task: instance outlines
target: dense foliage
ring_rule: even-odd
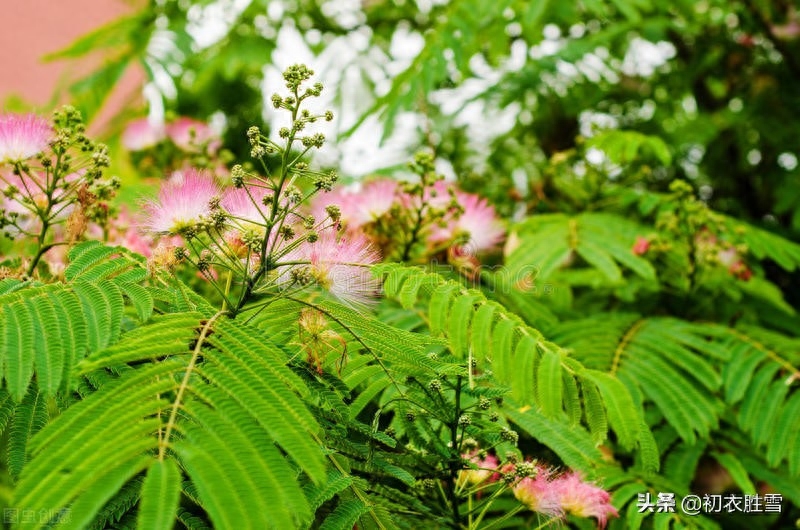
[[[73,58],[103,48],[110,61],[71,87],[72,106],[57,111],[52,122],[30,114],[0,114],[0,227],[8,238],[0,246],[0,426],[4,432],[3,521],[15,528],[535,528],[565,524],[577,528],[788,528],[800,519],[800,377],[796,279],[800,268],[798,154],[791,124],[798,111],[799,12],[779,2],[540,1],[370,2],[178,2],[156,1],[54,55]],[[82,119],[93,116],[126,67],[136,61],[146,66],[149,120],[128,108],[108,136],[112,149],[87,137]],[[410,147],[395,160],[362,132],[377,123],[384,141]],[[324,88],[299,58],[331,68]],[[690,514],[681,501],[693,495],[710,505]],[[354,143],[379,161],[352,163]],[[279,78],[270,62],[284,53],[292,58]],[[738,499],[750,501],[749,509],[723,504]],[[151,199],[129,199],[151,186]]]

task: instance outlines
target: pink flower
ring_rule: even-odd
[[[490,479],[496,472],[499,465],[499,461],[494,455],[488,454],[482,460],[480,457],[480,452],[476,450],[470,453],[462,455],[462,458],[476,467],[460,471],[457,480],[459,487],[466,483],[472,485],[476,485]]]
[[[729,247],[718,250],[717,254],[717,258],[722,265],[728,267],[732,267],[737,263],[741,262],[741,258],[737,250],[733,247]]]
[[[166,125],[166,134],[176,146],[185,151],[193,152],[198,151],[201,146],[207,144],[209,151],[214,152],[218,150],[221,144],[221,141],[208,125],[204,122],[185,117],[181,117]]]
[[[129,250],[150,258],[155,243],[151,237],[143,234],[138,230],[138,226],[133,217],[127,208],[123,206],[114,220],[109,226],[108,241],[110,244],[123,246]],[[89,232],[95,231],[94,237],[98,239],[102,239],[103,235],[99,227],[92,227]]]
[[[359,185],[343,187],[329,193],[317,195],[312,205],[312,213],[319,222],[326,217],[325,207],[332,204],[340,207],[342,224],[352,231],[377,220],[388,212],[396,200],[398,185],[396,181],[386,179],[370,181]]]
[[[752,272],[746,264],[738,251],[733,246],[728,247],[718,250],[717,254],[717,258],[721,264],[727,268],[730,274],[739,279],[747,282],[752,276]]]
[[[379,259],[378,253],[364,235],[352,234],[339,239],[335,229],[327,229],[320,232],[316,241],[312,243],[305,242],[285,255],[285,261],[308,263],[305,269],[298,269],[310,274],[311,279],[343,302],[353,306],[366,305],[374,299],[380,284],[372,275],[367,265],[375,264]],[[289,279],[290,274],[284,273],[282,277],[282,283]]]
[[[14,162],[28,159],[45,150],[53,136],[53,131],[46,119],[33,114],[0,114],[0,163],[8,161]]]
[[[745,281],[749,281],[752,276],[752,271],[741,259],[732,264],[728,269],[729,273],[738,279]]]
[[[457,238],[461,234],[469,238],[466,247],[478,252],[491,250],[501,242],[505,235],[505,231],[497,218],[494,208],[486,200],[475,195],[459,192],[455,195],[464,211],[454,223],[453,231]]]
[[[350,221],[354,226],[361,226],[373,222],[387,213],[394,203],[398,186],[397,182],[392,180],[375,180],[364,184],[360,192],[356,194],[352,201],[348,215]]]
[[[269,218],[270,207],[264,204],[265,197],[271,201],[272,193],[271,191],[259,186],[249,186],[246,188],[229,188],[224,194],[221,201],[221,205],[225,211],[242,222],[254,223],[263,226],[265,223],[265,216]]]
[[[436,195],[430,199],[428,203],[439,208],[446,207],[451,200],[450,192],[453,191],[455,200],[464,211],[460,214],[452,213],[445,218],[447,226],[434,228],[429,239],[434,243],[453,242],[464,248],[467,253],[475,253],[492,250],[502,241],[506,232],[497,217],[494,208],[485,200],[476,195],[457,190],[450,184],[440,181],[433,185]]]
[[[124,131],[121,138],[123,146],[132,151],[139,151],[153,146],[165,139],[165,129],[163,124],[154,124],[147,118],[140,118],[129,122]]]
[[[536,465],[536,476],[522,478],[513,487],[513,491],[516,498],[530,509],[535,512],[554,517],[559,517],[563,514],[558,489],[554,487],[554,483],[551,481],[552,471],[540,465]]]
[[[610,494],[602,488],[583,481],[580,475],[575,472],[570,472],[553,480],[551,486],[555,493],[562,511],[581,517],[596,517],[600,528],[604,528],[609,516],[618,516],[618,511],[610,504]]]
[[[143,226],[147,231],[157,234],[164,234],[177,235],[208,220],[212,212],[212,202],[220,197],[220,190],[211,175],[194,169],[190,169],[185,171],[173,173],[171,177],[162,187],[156,200],[147,202],[142,206],[146,217]]]
[[[644,237],[638,236],[635,242],[632,247],[633,254],[641,256],[645,254],[649,250],[650,243],[648,239]]]

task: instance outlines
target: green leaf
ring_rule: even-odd
[[[715,451],[710,454],[730,473],[731,477],[745,495],[755,495],[757,490],[752,482],[746,469],[736,456],[731,453]]]
[[[491,343],[492,329],[495,317],[496,305],[488,303],[479,307],[473,318],[471,334],[471,343],[473,355],[477,362],[482,362],[491,355]]]
[[[182,481],[181,473],[176,463],[172,459],[154,461],[149,468],[141,490],[141,498],[138,516],[137,527],[143,530],[171,530],[174,526],[175,518],[179,503]]]
[[[606,440],[608,431],[608,420],[601,396],[596,385],[588,381],[583,381],[581,387],[584,400],[586,422],[589,426],[593,441],[597,444],[599,444]]]
[[[4,323],[5,333],[5,343],[2,351],[5,358],[5,379],[10,393],[18,403],[26,393],[33,374],[34,350],[34,344],[35,338],[33,320],[27,305],[23,303],[5,308],[0,319]]]
[[[536,391],[537,395],[537,399],[544,415],[552,418],[561,414],[562,410],[562,376],[561,357],[556,351],[546,348],[543,352],[539,368]]]
[[[7,447],[8,455],[8,468],[12,477],[18,477],[27,461],[29,454],[29,440],[46,425],[49,418],[45,396],[32,387],[22,401],[14,410],[10,426],[10,433]]]
[[[591,265],[598,269],[613,283],[619,283],[622,279],[622,273],[608,253],[600,247],[589,241],[581,241],[576,249],[577,253]]]
[[[296,480],[296,473],[262,428],[253,419],[241,414],[239,406],[222,397],[219,391],[208,388],[203,393],[219,405],[223,405],[223,410],[216,410],[197,402],[187,403],[187,410],[197,422],[184,428],[186,437],[175,444],[175,451],[180,457],[189,476],[195,485],[204,507],[216,528],[291,528],[309,523],[311,516],[307,502]]]
[[[321,487],[315,487],[309,484],[305,487],[305,492],[312,510],[315,511],[326,502],[349,487],[353,484],[353,478],[348,475],[343,475],[337,471],[330,471],[326,482]]]
[[[528,335],[524,335],[519,340],[514,352],[514,362],[516,369],[512,374],[512,382],[513,396],[516,401],[523,405],[533,405],[535,392],[536,371],[535,367],[539,359],[538,350],[538,343],[534,338]]]
[[[641,413],[636,407],[625,385],[614,377],[604,372],[586,369],[582,374],[583,377],[595,383],[604,401],[610,425],[616,434],[618,441],[623,448],[629,450],[633,448],[637,440],[643,421]]]
[[[453,284],[445,283],[436,288],[431,296],[429,306],[429,323],[431,334],[435,336],[440,335],[444,332],[448,319],[450,307],[453,297],[458,287]]]
[[[504,410],[511,421],[516,424],[531,436],[551,449],[562,459],[567,466],[586,471],[593,469],[602,461],[603,457],[586,431],[577,426],[573,426],[546,418],[532,409],[523,412],[512,407],[510,403],[504,406]]]
[[[351,530],[356,527],[359,519],[370,511],[370,507],[365,504],[361,501],[356,499],[352,499],[339,504],[331,515],[328,516],[320,527],[320,530]]]
[[[471,320],[474,310],[473,304],[474,304],[476,297],[468,294],[456,297],[453,303],[448,317],[447,336],[452,353],[458,358],[466,359],[469,341],[469,332]]]
[[[130,300],[137,312],[137,315],[141,322],[146,322],[152,315],[154,307],[154,300],[149,290],[142,286],[135,283],[122,283],[118,285],[126,297]]]

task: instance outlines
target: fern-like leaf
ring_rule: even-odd
[[[197,488],[204,507],[216,528],[248,528],[257,529],[294,527],[310,520],[310,510],[296,479],[296,474],[261,426],[240,409],[234,406],[215,390],[207,389],[201,394],[225,405],[218,411],[199,402],[190,402],[186,406],[196,423],[184,428],[185,439],[176,444],[175,448]]]
[[[362,501],[358,499],[351,499],[337,505],[336,509],[325,520],[320,527],[320,530],[350,530],[357,525],[359,518],[369,513],[370,507]]]
[[[10,426],[10,434],[7,448],[8,454],[8,468],[14,478],[18,477],[28,458],[28,445],[31,438],[47,424],[48,414],[45,396],[31,387],[22,402],[15,407]]]
[[[149,468],[141,490],[141,502],[138,514],[138,528],[145,530],[169,530],[173,528],[181,490],[181,471],[172,459],[155,461]]]

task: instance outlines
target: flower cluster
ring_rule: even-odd
[[[122,133],[122,140],[123,146],[132,151],[141,151],[151,148],[164,141],[169,141],[184,152],[191,152],[208,151],[214,153],[221,147],[221,139],[207,123],[188,117],[179,117],[166,123],[155,123],[148,118],[142,118],[131,121]]]
[[[379,248],[385,257],[409,261],[426,261],[443,256],[451,263],[460,260],[474,261],[476,255],[496,250],[506,234],[492,206],[484,199],[461,190],[453,183],[437,179],[425,180],[424,173],[421,183],[410,183],[384,179],[378,179],[338,189],[327,195],[317,197],[311,206],[312,216],[329,215],[330,207],[335,207],[338,220],[347,233],[365,235]]]
[[[694,244],[696,259],[699,263],[707,264],[712,266],[719,265],[723,267],[733,276],[740,280],[747,281],[751,278],[752,272],[745,262],[743,257],[748,249],[742,245],[735,245],[722,239],[704,227],[695,235]]]
[[[240,188],[221,186],[210,173],[194,169],[175,173],[163,184],[157,197],[144,203],[141,227],[152,236],[171,236],[171,245],[178,241],[190,250],[185,257],[210,279],[215,279],[220,271],[230,272],[241,282],[244,278],[257,276],[262,287],[272,286],[287,289],[315,284],[325,289],[341,300],[356,305],[368,303],[376,294],[378,286],[365,266],[376,262],[380,255],[362,234],[340,234],[332,222],[316,222],[312,217],[296,214],[297,205],[290,200],[291,193],[278,193],[263,180],[255,179]]]
[[[695,267],[715,268],[721,266],[731,275],[740,280],[747,281],[752,277],[752,271],[746,262],[747,246],[739,244],[734,244],[714,233],[706,227],[701,227],[693,237],[691,247],[692,256]],[[649,253],[656,254],[670,249],[669,245],[654,238],[648,238],[639,235],[631,248],[632,253],[639,256],[645,256]]]
[[[219,173],[225,172],[225,164],[229,157],[229,153],[222,149],[222,138],[209,124],[192,118],[181,116],[164,123],[155,122],[148,118],[140,118],[129,122],[121,136],[123,146],[131,152],[132,161],[143,174],[150,176],[157,176],[191,168],[211,169]]]
[[[0,200],[0,227],[7,238],[34,241],[33,257],[24,267],[24,274],[32,275],[41,261],[51,249],[78,241],[94,226],[104,230],[110,217],[109,202],[119,185],[116,178],[104,179],[103,175],[110,162],[106,146],[92,141],[88,138],[79,112],[70,106],[55,112],[52,124],[43,118],[32,114],[0,114],[0,184],[3,188]]]
[[[458,480],[459,488],[467,484],[477,486],[493,483],[500,483],[511,489],[515,497],[530,510],[554,518],[561,518],[568,514],[580,517],[595,517],[600,528],[604,528],[609,517],[619,516],[617,510],[611,505],[609,492],[591,483],[584,481],[580,474],[576,472],[558,473],[553,469],[534,461],[500,463],[496,457],[490,454],[482,453],[477,449],[461,456],[468,468],[460,472]]]
[[[345,302],[357,306],[368,303],[377,292],[378,285],[367,267],[378,260],[378,254],[370,242],[362,235],[340,232],[338,224],[328,212],[317,216],[302,213],[301,208],[305,201],[317,193],[330,190],[336,179],[336,174],[312,169],[301,159],[303,154],[322,145],[324,138],[318,134],[303,134],[307,127],[318,119],[329,119],[330,113],[315,115],[300,107],[305,99],[319,94],[321,87],[300,88],[313,72],[304,67],[296,66],[287,70],[285,77],[292,94],[285,98],[275,95],[273,101],[277,107],[287,109],[292,115],[291,126],[280,129],[278,142],[264,135],[256,126],[247,131],[252,156],[261,167],[260,173],[237,164],[230,170],[229,186],[224,186],[209,172],[188,167],[173,173],[161,188],[156,198],[145,202],[143,228],[152,236],[172,238],[166,250],[155,253],[151,261],[157,266],[171,268],[177,260],[190,262],[203,277],[211,281],[223,299],[223,305],[233,313],[255,308],[250,302],[288,295],[312,285],[318,286]],[[282,162],[277,168],[268,166],[276,154]],[[296,144],[302,146],[299,154],[292,150]]]

